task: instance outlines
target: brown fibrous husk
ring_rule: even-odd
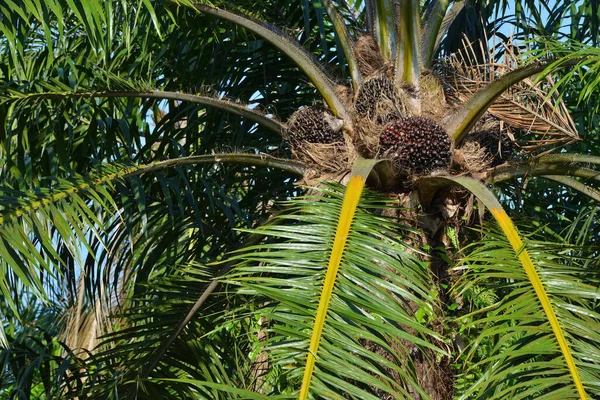
[[[344,104],[348,106],[352,104],[353,100],[353,95],[352,90],[350,87],[342,85],[338,85],[337,87],[336,85],[336,93],[340,99]]]
[[[324,183],[336,182],[346,186],[348,183],[351,175],[351,171],[350,169],[334,172],[325,172],[325,173],[315,169],[311,169],[305,173],[302,179],[295,183],[298,186],[302,186],[308,188],[308,193],[318,194],[320,192],[312,190],[315,188],[319,188],[324,186]]]
[[[437,121],[441,121],[448,108],[445,96],[443,85],[439,78],[432,74],[422,75],[419,81],[419,86],[421,106],[422,106],[421,115]]]
[[[485,148],[475,141],[466,141],[459,149],[455,149],[453,156],[453,164],[463,170],[472,174],[481,172],[489,168],[492,162],[492,158],[486,150]]]
[[[371,76],[379,74],[390,76],[393,71],[393,67],[385,59],[382,55],[379,46],[371,36],[363,36],[358,39],[354,48],[355,55],[358,62],[358,66],[360,71],[363,76]]]
[[[303,142],[292,148],[292,153],[294,157],[305,164],[310,166],[321,172],[337,172],[349,169],[354,161],[355,157],[347,146],[342,142],[338,142],[327,144]]]

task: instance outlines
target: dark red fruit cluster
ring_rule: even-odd
[[[380,138],[380,148],[394,158],[398,163],[400,167],[415,173],[426,173],[436,169],[447,168],[450,157],[450,140],[447,133],[436,123],[431,119],[420,117],[406,117],[398,120],[388,126]]]

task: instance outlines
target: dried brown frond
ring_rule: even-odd
[[[514,130],[520,130],[526,133],[525,140],[521,147],[525,150],[535,152],[548,147],[559,148],[580,139],[575,125],[558,93],[548,97],[549,89],[555,85],[550,76],[538,83],[531,78],[526,79],[507,90],[488,109],[489,114],[501,120],[504,124],[501,128],[511,136]],[[483,41],[473,43],[463,40],[464,50],[445,59],[437,66],[445,86],[448,102],[458,106],[468,100],[478,91],[499,77],[518,68],[520,64],[520,56],[517,47],[510,41],[506,43],[502,42],[488,48]]]
[[[355,45],[354,51],[358,62],[358,66],[360,71],[363,76],[368,77],[376,75],[380,75],[391,76],[392,71],[392,67],[385,59],[382,55],[379,46],[371,36],[363,36],[358,39]]]

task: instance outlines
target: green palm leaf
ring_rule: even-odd
[[[205,13],[228,20],[245,28],[262,37],[288,56],[302,69],[319,91],[321,95],[335,114],[345,118],[349,115],[346,107],[336,94],[334,84],[306,50],[293,39],[289,37],[279,30],[263,21],[254,20],[249,17],[237,14],[224,10],[188,1],[178,0],[184,5],[194,8],[199,12]]]
[[[567,366],[572,382],[576,389],[577,395],[582,399],[586,399],[586,393],[582,383],[579,371],[575,364],[569,344],[566,339],[564,329],[557,317],[555,309],[549,297],[545,286],[540,278],[540,274],[536,268],[528,251],[511,219],[506,213],[496,198],[480,183],[472,179],[463,177],[440,177],[438,178],[430,178],[431,181],[449,182],[463,186],[477,196],[480,201],[488,208],[499,225],[510,244],[531,286],[529,294],[535,299],[543,311],[552,331],[552,338],[560,349],[564,361]]]
[[[513,399],[557,399],[564,398],[573,399],[586,398],[585,394],[576,391],[568,369],[544,312],[529,285],[527,274],[517,264],[516,258],[511,255],[511,246],[504,236],[495,228],[489,227],[482,232],[482,240],[474,243],[466,249],[467,254],[456,267],[465,272],[455,290],[463,296],[476,286],[506,293],[503,298],[484,310],[476,311],[463,317],[465,332],[471,340],[465,351],[467,366],[464,374],[473,376],[474,380],[459,398]],[[564,331],[586,391],[590,393],[598,393],[598,350],[596,345],[600,339],[597,328],[600,321],[600,315],[595,305],[598,300],[597,288],[599,279],[597,269],[593,267],[593,251],[569,245],[544,241],[535,238],[544,235],[539,234],[527,238],[527,249],[534,263]]]
[[[442,352],[428,341],[440,335],[417,322],[411,307],[429,309],[435,302],[427,266],[414,255],[419,253],[405,242],[409,230],[398,230],[390,219],[370,212],[389,208],[383,198],[369,193],[361,202],[351,226],[341,259],[337,281],[334,285],[318,352],[313,348],[312,353],[316,360],[312,383],[307,389],[312,396],[319,397],[334,393],[375,399],[374,393],[387,393],[397,397],[410,397],[411,390],[426,396],[416,381],[412,371],[411,348],[429,348]],[[318,314],[318,302],[327,270],[326,266],[334,244],[335,228],[342,201],[340,193],[333,189],[321,189],[314,194],[290,202],[285,213],[276,217],[278,226],[267,226],[255,232],[270,238],[266,243],[245,249],[243,254],[233,257],[239,264],[228,277],[228,283],[239,287],[238,294],[266,305],[257,310],[258,315],[269,320],[269,337],[262,350],[269,355],[269,364],[299,389],[306,361],[313,321]],[[364,347],[369,342],[374,350]]]

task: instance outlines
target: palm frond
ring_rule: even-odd
[[[84,246],[93,259],[103,254],[107,247],[105,233],[111,230],[110,225],[119,220],[113,216],[120,210],[114,195],[116,182],[146,173],[187,164],[227,162],[230,156],[211,155],[165,161],[139,166],[104,166],[97,174],[89,178],[73,177],[69,180],[59,179],[47,189],[39,188],[29,193],[15,190],[9,187],[0,187],[3,213],[0,219],[0,253],[2,257],[2,279],[0,279],[0,288],[13,312],[18,312],[10,294],[22,289],[14,287],[15,282],[34,292],[40,298],[45,298],[43,286],[38,273],[39,268],[50,275],[53,279],[57,279],[56,273],[67,267],[64,263],[64,255],[59,253],[56,244],[58,240],[78,267],[85,265],[80,247]],[[286,161],[277,161],[260,155],[238,155],[242,159],[253,160],[257,165],[276,166],[278,162],[285,168]],[[98,239],[101,249],[92,247],[92,241]],[[292,169],[298,172],[298,166],[291,164]],[[99,209],[91,209],[90,201]]]
[[[561,98],[565,95],[559,92],[560,87],[566,84],[575,81],[579,81],[583,84],[579,92],[578,102],[590,100],[600,83],[597,78],[597,74],[600,67],[600,53],[596,47],[584,44],[573,40],[561,41],[550,38],[535,38],[543,45],[529,53],[535,59],[539,59],[545,57],[552,57],[557,60],[547,67],[546,74],[563,68],[566,63],[571,67],[559,80],[552,85],[550,94],[556,93]]]
[[[316,398],[332,393],[375,399],[375,395],[384,393],[401,398],[417,393],[426,396],[413,375],[411,353],[412,348],[441,350],[432,344],[440,335],[416,321],[413,311],[421,307],[428,310],[436,303],[426,265],[415,257],[416,250],[406,243],[408,231],[398,230],[392,220],[369,211],[388,208],[384,199],[370,193],[363,198],[352,223],[324,325],[309,393]],[[262,306],[255,311],[256,318],[265,318],[268,322],[268,337],[261,345],[261,353],[268,355],[269,370],[282,376],[288,389],[296,392],[300,387],[309,350],[309,342],[330,254],[343,198],[337,189],[327,188],[290,202],[285,213],[276,217],[278,226],[267,226],[255,232],[270,238],[266,243],[245,249],[244,253],[231,258],[239,263],[228,277],[228,282],[237,287],[240,296]],[[266,377],[261,390],[276,390]]]
[[[457,293],[464,294],[476,285],[504,295],[490,307],[460,316],[468,343],[463,356],[467,364],[462,377],[468,381],[458,398],[515,399],[583,399],[599,390],[598,330],[594,328],[600,323],[600,315],[597,310],[598,294],[596,288],[598,284],[597,253],[575,246],[538,240],[535,236],[527,237],[527,249],[540,275],[564,331],[585,389],[576,390],[545,314],[529,285],[529,279],[514,257],[509,243],[496,227],[486,226],[481,239],[466,248],[466,254],[456,268],[464,272],[455,289]]]
[[[0,12],[4,17],[0,22],[0,30],[3,34],[10,62],[8,67],[21,81],[30,78],[30,50],[34,47],[39,50],[47,46],[47,51],[37,51],[37,68],[50,66],[60,60],[62,52],[77,51],[82,60],[107,67],[113,66],[119,61],[121,50],[131,53],[136,45],[139,59],[148,59],[151,43],[136,40],[142,32],[148,33],[148,28],[160,37],[164,27],[173,19],[168,9],[158,14],[152,1],[141,1],[133,5],[105,3],[97,0],[80,1],[62,0],[34,0],[25,2],[12,2],[0,4]]]
[[[558,175],[542,175],[543,178],[552,180],[562,184],[583,194],[596,201],[596,202],[600,202],[600,191],[581,182],[574,178]]]
[[[307,399],[314,370],[314,366],[322,337],[325,320],[329,307],[338,272],[354,216],[366,181],[372,169],[376,162],[363,160],[358,160],[353,168],[352,175],[346,189],[333,244],[325,278],[318,306],[312,333],[300,394],[299,398],[303,400]]]
[[[554,154],[544,155],[538,158],[538,163],[554,163],[577,164],[589,165],[590,164],[596,165],[600,165],[600,157],[596,156],[589,155],[583,154],[570,153],[564,154]]]
[[[16,107],[26,104],[34,104],[49,99],[54,100],[77,99],[114,98],[134,98],[168,100],[202,105],[239,115],[264,126],[277,133],[282,133],[285,128],[284,124],[258,111],[228,100],[210,96],[198,95],[175,92],[155,91],[143,88],[129,87],[125,90],[118,91],[114,90],[105,90],[97,87],[86,90],[72,91],[60,85],[56,89],[66,89],[66,91],[49,91],[27,93],[22,90],[17,91],[9,89],[4,93],[0,95],[0,104],[14,105]],[[51,90],[50,83],[45,82],[44,87]]]
[[[544,313],[552,334],[551,339],[558,347],[562,355],[562,361],[566,364],[572,384],[577,395],[583,400],[587,397],[582,382],[579,370],[576,365],[568,342],[566,338],[564,328],[557,317],[555,307],[550,300],[545,286],[520,235],[511,219],[491,192],[482,184],[470,178],[460,177],[437,177],[430,180],[460,185],[472,192],[489,209],[511,246],[516,258],[524,271],[530,286],[529,294],[536,299],[535,303]]]
[[[261,21],[220,9],[200,4],[195,4],[188,1],[178,1],[183,5],[194,8],[199,12],[209,14],[230,21],[243,27],[249,30],[263,38],[292,59],[305,73],[320,93],[323,98],[335,114],[344,117],[349,115],[345,106],[336,93],[334,84],[310,54],[294,39],[285,34],[280,30],[271,25]]]
[[[499,166],[490,171],[488,181],[492,183],[504,181],[517,177],[525,176],[529,175],[533,176],[548,175],[555,175],[572,176],[586,179],[591,181],[593,180],[600,181],[600,173],[596,170],[576,165],[568,164],[552,163],[550,164],[546,164],[518,166]]]
[[[429,3],[424,16],[420,61],[423,65],[423,67],[429,69],[432,67],[435,54],[437,49],[436,40],[440,34],[444,35],[444,20],[446,19],[448,7],[451,1],[446,0],[436,0]],[[454,4],[465,4],[461,2],[457,2]],[[453,15],[452,9],[448,15]],[[446,29],[449,24],[450,23],[446,23]]]
[[[115,181],[119,179],[123,173],[132,172],[132,167],[107,167],[95,177],[85,178],[75,176],[69,180],[59,179],[48,189],[39,188],[30,192],[22,192],[5,186],[0,189],[2,204],[2,215],[0,219],[0,252],[2,256],[0,286],[6,300],[13,311],[18,313],[10,292],[15,293],[17,288],[12,287],[8,277],[14,277],[15,281],[43,299],[45,295],[39,272],[43,271],[56,279],[57,270],[54,266],[64,264],[55,247],[55,242],[58,236],[78,265],[83,265],[80,248],[82,242],[92,254],[94,252],[89,246],[88,234],[92,237],[101,237],[100,232],[106,224],[90,207],[87,199],[93,200],[100,209],[109,211],[109,215],[113,215],[118,209],[109,191]]]
[[[186,317],[211,284],[216,267],[192,263],[170,266],[169,274],[154,276],[145,286],[146,290],[133,298],[126,312],[114,315],[120,322],[120,326],[106,335],[88,361],[92,365],[104,367],[85,371],[87,378],[95,383],[91,389],[95,396],[108,396],[112,393],[122,397],[151,398],[158,393],[181,397],[212,396],[210,386],[204,386],[197,393],[188,385],[168,380],[181,379],[193,379],[228,385],[232,387],[239,386],[247,372],[242,361],[251,349],[251,342],[244,340],[242,334],[250,328],[252,320],[241,320],[230,324],[230,328],[215,328],[217,322],[221,320],[223,311],[219,308],[224,296],[218,293],[206,301],[201,309],[197,308],[190,318]],[[174,327],[179,326],[186,319],[185,328],[173,336]],[[126,371],[119,372],[113,368],[126,362],[128,366]],[[165,351],[161,350],[165,342],[169,343]],[[216,398],[223,398],[217,393]]]
[[[371,5],[370,12],[373,16],[373,24],[374,37],[380,48],[384,58],[388,60],[394,60],[394,50],[396,46],[397,34],[396,15],[394,3],[388,0],[374,0],[368,3]]]
[[[497,86],[497,92],[478,107],[478,113],[471,119],[476,120],[486,111],[506,124],[506,129],[515,129],[525,132],[521,139],[523,148],[533,151],[540,148],[557,147],[568,145],[579,139],[578,131],[563,101],[556,96],[548,97],[548,91],[554,85],[550,76],[546,76],[546,81],[542,83],[530,77],[543,71],[540,66],[532,65],[519,69],[520,60],[512,43],[504,43],[497,45],[501,50],[501,61],[496,61],[496,49],[486,50],[487,46],[480,43],[479,46],[464,41],[464,50],[445,59],[442,70],[446,71],[444,79],[451,89],[454,97],[462,104],[463,110],[473,109],[476,99],[482,100],[484,93],[491,94],[492,90],[483,88]],[[481,58],[488,61],[481,65],[477,60]],[[493,82],[503,82],[503,88]],[[529,70],[524,74],[515,72]],[[509,76],[513,76],[513,79],[505,80]]]
[[[83,386],[82,376],[79,372],[85,365],[85,361],[80,359],[64,344],[56,340],[56,334],[59,329],[60,313],[59,307],[53,306],[43,306],[38,303],[33,302],[19,310],[24,323],[19,323],[14,316],[3,318],[3,329],[8,335],[8,345],[0,350],[0,392],[2,397],[23,400],[35,398],[62,398],[67,390],[81,391]]]
[[[356,91],[362,82],[362,77],[358,66],[358,62],[354,52],[354,43],[348,32],[346,25],[339,12],[333,5],[330,0],[323,0],[322,2],[335,28],[336,36],[339,41],[346,59],[347,60],[354,89]]]

